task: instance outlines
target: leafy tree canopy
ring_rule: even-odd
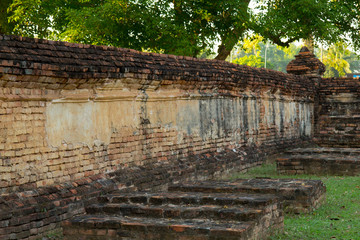
[[[334,44],[325,50],[319,49],[317,52],[317,54],[322,61],[326,67],[326,72],[324,73],[324,77],[340,77],[344,76],[348,73],[350,73],[354,71],[357,72],[356,65],[358,65],[359,59],[355,57],[353,53],[349,50],[347,45],[343,42],[339,42]]]
[[[300,47],[290,43],[289,47],[283,47],[272,44],[269,44],[269,42],[265,42],[264,38],[258,35],[256,35],[251,38],[245,38],[236,46],[237,50],[233,58],[232,62],[234,63],[256,67],[265,67],[265,61],[266,63],[266,68],[284,72],[286,72],[286,67],[290,61],[294,59],[295,55],[299,53]]]
[[[262,14],[258,14],[253,17],[252,27],[254,31],[269,39],[276,44],[282,46],[287,46],[296,40],[313,38],[317,42],[321,42],[330,45],[342,41],[346,41],[351,44],[356,48],[360,48],[360,4],[358,0],[272,0],[268,1],[262,1],[262,4],[257,7]]]
[[[206,0],[4,0],[12,3],[8,9],[9,19],[15,27],[8,23],[0,21],[0,30],[6,25],[13,33],[21,35],[64,40],[75,42],[110,45],[141,50],[146,50],[181,55],[196,56],[212,49],[214,45],[219,44],[216,59],[225,59],[230,53],[235,44],[248,32],[255,32],[281,46],[288,46],[290,42],[311,36],[318,40],[330,43],[336,42],[341,38],[349,39],[355,47],[360,47],[359,23],[360,19],[359,0],[252,0],[258,7],[253,11],[249,6],[251,0],[224,0],[220,1]],[[0,10],[6,8],[6,4],[0,6]]]

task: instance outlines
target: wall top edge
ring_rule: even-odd
[[[41,78],[74,79],[66,85],[73,84],[103,84],[105,79],[121,79],[130,75],[134,78],[149,81],[157,81],[168,80],[181,81],[185,84],[195,82],[199,85],[227,86],[242,85],[246,86],[257,85],[273,86],[277,88],[289,88],[293,90],[310,93],[315,91],[312,80],[304,76],[298,76],[267,69],[257,68],[229,63],[225,61],[205,59],[154,53],[145,53],[130,49],[126,49],[107,46],[99,46],[47,40],[5,35],[0,35],[0,81],[10,81],[2,76],[11,75],[17,81],[22,78],[30,77],[28,81],[37,83],[37,77]],[[149,84],[144,81],[144,85]]]

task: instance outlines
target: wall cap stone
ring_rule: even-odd
[[[265,88],[280,89],[283,93],[287,92],[289,95],[312,96],[315,90],[313,82],[306,77],[292,75],[272,70],[255,68],[247,66],[234,64],[223,61],[153,53],[146,53],[133,50],[106,46],[99,46],[29,38],[17,36],[0,35],[0,87],[15,87],[49,89],[78,89],[91,88],[111,84],[120,79],[124,79],[135,88],[141,89],[145,86],[176,85],[176,88],[185,88],[226,90],[257,89]]]

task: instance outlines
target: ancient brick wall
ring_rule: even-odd
[[[315,128],[316,133],[315,138],[318,143],[323,146],[342,147],[360,147],[360,80],[357,78],[325,78],[327,79],[322,79],[319,88],[319,106],[317,110],[318,118]]]
[[[51,229],[58,227],[59,222],[83,211],[83,207],[93,196],[119,188],[143,189],[160,188],[166,184],[184,179],[205,179],[215,177],[236,170],[242,170],[261,163],[265,154],[270,154],[312,137],[313,103],[315,89],[312,79],[268,70],[236,65],[221,61],[140,52],[110,47],[85,45],[0,35],[0,194],[0,239],[18,239],[38,236]]]

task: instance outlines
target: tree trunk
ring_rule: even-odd
[[[230,54],[233,48],[237,43],[239,39],[243,34],[246,29],[244,25],[237,23],[239,24],[234,24],[236,25],[231,28],[229,27],[227,31],[224,35],[221,36],[221,43],[218,49],[218,53],[215,59],[220,60],[226,60],[226,59]],[[243,19],[244,23],[249,20],[249,14],[248,16],[247,11],[250,1],[251,0],[243,0],[241,4],[239,5],[240,11],[244,13]]]
[[[226,59],[230,54],[232,49],[236,43],[237,41],[231,46],[227,46],[222,42],[218,49],[218,53],[216,57],[215,58],[215,59],[220,60],[226,60]]]
[[[238,42],[240,37],[242,36],[245,29],[246,28],[242,27],[238,29],[229,30],[229,32],[223,36],[222,35],[221,42],[221,43],[218,49],[218,53],[215,59],[220,60],[226,60],[226,58],[230,55],[231,51],[236,44]]]

